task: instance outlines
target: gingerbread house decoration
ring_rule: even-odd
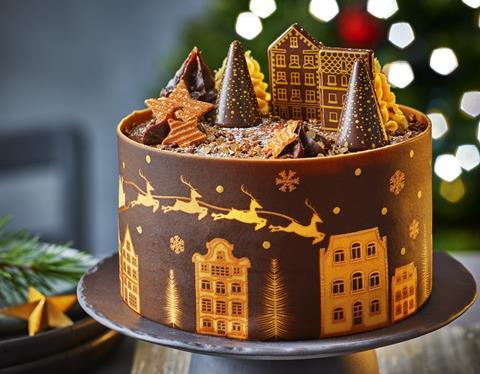
[[[236,258],[233,254],[234,246],[226,240],[219,238],[215,238],[206,244],[207,250],[206,254],[195,253],[192,258],[195,268],[196,316],[196,329],[197,333],[210,335],[223,336],[240,339],[247,339],[248,335],[248,270],[250,266],[249,258]]]
[[[286,119],[315,119],[322,122],[324,129],[337,131],[353,64],[356,59],[363,59],[373,77],[373,52],[369,50],[357,49],[333,48],[326,47],[310,35],[299,24],[294,24],[289,28],[268,48],[270,84],[272,97],[272,109],[274,114]]]
[[[417,308],[416,292],[417,288],[417,270],[413,262],[400,267],[397,267],[391,281],[392,309],[391,313],[393,323],[407,317],[415,312]]]
[[[120,246],[119,250],[120,278],[121,295],[126,304],[138,313],[140,313],[139,277],[138,266],[138,255],[136,254],[128,225],[127,225],[123,241]]]
[[[388,275],[387,243],[385,237],[381,237],[378,228],[371,228],[366,230],[331,236],[328,247],[320,249],[320,291],[321,313],[321,337],[348,334],[372,329],[387,325],[389,320]]]

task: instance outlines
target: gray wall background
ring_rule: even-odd
[[[0,135],[25,128],[35,127],[39,123],[52,122],[59,126],[71,120],[84,124],[87,137],[87,183],[90,193],[86,208],[87,214],[87,249],[99,255],[116,251],[116,216],[118,183],[115,126],[124,115],[143,106],[143,100],[150,94],[162,71],[161,61],[176,44],[181,27],[192,17],[206,10],[207,0],[192,0],[172,1],[150,0],[135,1],[121,0],[0,0]],[[59,220],[54,201],[57,192],[54,180],[46,173],[28,175],[28,183],[22,183],[22,178],[4,177],[0,181],[0,215],[10,211],[21,212],[12,223],[14,227],[26,227],[41,234]],[[48,191],[41,198],[37,191]]]

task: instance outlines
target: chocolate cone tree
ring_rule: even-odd
[[[239,41],[235,41],[230,44],[225,70],[218,95],[215,123],[222,127],[251,127],[257,125],[261,122],[259,107],[246,62],[243,47]]]
[[[370,75],[363,60],[356,60],[353,66],[343,110],[341,116],[339,132],[337,140],[337,145],[347,147],[349,151],[359,151],[381,147],[389,143],[388,136],[380,112]]]
[[[204,62],[200,51],[195,46],[174,76],[167,84],[167,86],[161,91],[160,96],[169,96],[171,92],[175,89],[182,79],[186,84],[189,92],[193,99],[212,103],[214,103],[216,99],[215,79],[212,72],[206,63]]]

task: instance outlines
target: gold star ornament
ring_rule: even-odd
[[[29,287],[28,292],[28,301],[24,304],[12,306],[0,310],[0,313],[6,315],[28,321],[28,330],[29,336],[33,336],[40,332],[50,328],[56,328],[65,327],[73,324],[72,320],[64,313],[76,303],[76,295],[45,296],[33,287]]]

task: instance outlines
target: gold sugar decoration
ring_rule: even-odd
[[[269,103],[271,99],[271,96],[269,92],[267,92],[268,84],[264,81],[265,76],[261,71],[261,67],[257,60],[253,58],[250,51],[245,51],[245,57],[248,69],[254,89],[260,111],[263,115],[269,113]],[[227,59],[225,58],[223,62],[221,67],[216,71],[215,77],[215,81],[216,89],[220,91],[220,87],[226,66]]]
[[[299,137],[296,131],[301,121],[295,120],[288,120],[283,128],[275,130],[274,134],[266,146],[263,150],[265,154],[271,153],[274,158],[279,156],[285,148],[287,146],[293,142]]]
[[[391,90],[385,74],[381,70],[381,66],[378,59],[374,58],[374,86],[377,98],[379,103],[381,115],[386,128],[390,132],[395,132],[400,128],[404,130],[409,126],[405,116],[396,103],[396,99],[395,95]]]

